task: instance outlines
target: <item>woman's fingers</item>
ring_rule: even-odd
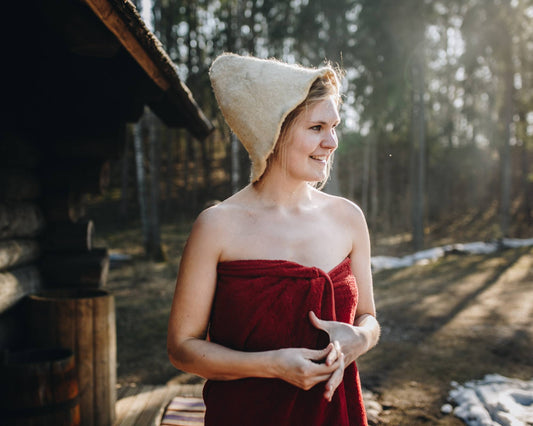
[[[339,367],[331,375],[328,380],[325,387],[324,397],[330,402],[335,391],[342,381],[344,376],[344,370],[345,366],[344,361],[344,354],[341,353],[339,359]]]
[[[280,378],[305,390],[311,389],[315,384],[326,382],[327,387],[324,395],[329,401],[342,379],[344,368],[344,356],[340,350],[340,346],[338,342],[332,342],[325,348],[321,350],[317,350],[302,348],[290,348],[280,350],[281,359],[283,368]]]
[[[330,400],[335,390],[342,381],[345,367],[344,362],[344,356],[341,351],[339,342],[336,341],[331,343],[324,349],[320,351],[311,351],[314,352],[319,352],[314,355],[314,362],[318,359],[323,359],[325,353],[327,353],[325,362],[320,364],[315,364],[312,374],[314,375],[315,384],[322,382],[327,381],[325,397]]]
[[[324,353],[326,353],[325,359],[325,363],[321,364],[324,368],[324,375],[315,376],[316,383],[327,381],[325,388],[324,397],[329,401],[331,401],[333,394],[342,381],[344,376],[345,363],[344,360],[344,355],[341,350],[339,341],[334,341],[321,351],[317,351],[321,354],[315,354],[316,358],[314,359],[322,359]]]
[[[319,350],[307,349],[303,349],[304,353],[304,356],[308,359],[317,363],[319,363],[322,361],[326,362],[332,351],[334,352],[335,350],[333,343],[331,343],[323,349]]]
[[[328,354],[325,361],[326,365],[332,365],[339,357],[341,353],[340,345],[338,341],[334,341],[328,345],[329,348],[330,344],[333,347]]]
[[[307,371],[307,378],[306,382],[310,384],[309,389],[318,383],[331,381],[332,376],[341,368],[341,356],[336,361],[336,362],[331,365],[326,365],[325,363],[317,364],[313,362],[311,367]],[[335,387],[339,385],[337,384]]]
[[[330,343],[327,347],[321,350],[303,349],[304,352],[303,355],[307,360],[311,361],[313,366],[319,368],[323,371],[333,371],[334,367],[333,364],[338,360],[340,353],[338,345],[336,347],[334,343]]]

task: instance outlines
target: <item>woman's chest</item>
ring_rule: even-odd
[[[223,245],[223,260],[252,259],[267,259],[290,260],[306,266],[315,266],[327,272],[337,265],[351,253],[352,245],[351,230],[341,223],[323,218],[310,218],[303,216],[294,218],[274,218],[270,220],[253,220],[253,218],[242,218],[227,231]]]

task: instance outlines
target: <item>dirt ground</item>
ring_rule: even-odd
[[[446,401],[452,379],[458,382],[482,378],[485,374],[494,373],[524,379],[533,378],[533,247],[505,251],[492,255],[448,256],[436,262],[403,269],[383,271],[374,275],[375,295],[382,335],[379,345],[358,361],[363,385],[375,393],[383,407],[379,424],[398,425],[459,425],[463,423],[451,415],[441,414],[440,408]],[[109,246],[112,252],[133,255],[132,261],[113,264],[107,286],[115,295],[117,314],[118,386],[128,386],[137,384],[201,383],[201,379],[175,370],[168,361],[166,353],[166,328],[179,258],[188,230],[186,226],[164,226],[163,238],[169,261],[156,264],[142,260],[139,230],[105,232],[99,236],[99,243]]]
[[[533,373],[533,248],[506,251],[493,255],[480,256],[448,257],[436,263],[375,274],[375,293],[379,318],[382,328],[382,337],[377,347],[359,360],[363,384],[379,394],[379,399],[384,408],[379,424],[402,425],[457,425],[462,423],[452,416],[440,414],[440,408],[446,401],[452,380],[459,382],[482,378],[486,374],[493,373],[524,379],[532,379]]]

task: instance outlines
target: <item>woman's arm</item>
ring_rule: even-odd
[[[208,326],[216,285],[216,270],[221,251],[224,225],[214,210],[220,207],[215,207],[203,212],[195,223],[183,253],[170,315],[167,344],[169,357],[174,366],[184,371],[190,372],[209,379],[228,380],[250,377],[260,377],[279,378],[304,389],[308,389],[320,382],[328,380],[341,363],[341,358],[333,344],[322,350],[316,350],[292,348],[261,352],[243,352],[230,349],[206,340]]]
[[[328,333],[331,342],[337,344],[345,358],[345,366],[350,364],[377,344],[380,334],[380,328],[377,320],[373,292],[370,255],[370,240],[367,225],[362,211],[354,204],[348,203],[349,214],[341,218],[345,223],[351,223],[350,228],[352,232],[352,250],[350,255],[352,272],[356,278],[358,289],[358,302],[355,319],[353,325],[341,322],[320,320],[313,312],[309,313],[310,321],[315,327]],[[332,394],[338,385],[339,376],[336,372],[328,382],[326,386]]]
[[[379,339],[380,333],[380,328],[376,318],[376,313],[373,289],[373,284],[371,266],[371,251],[369,234],[367,224],[362,211],[357,207],[355,213],[354,223],[353,246],[351,256],[350,254],[352,271],[356,279],[358,290],[358,304],[354,324],[361,339],[356,339],[355,344],[351,351],[352,355],[348,359],[352,358],[356,359],[376,345]]]

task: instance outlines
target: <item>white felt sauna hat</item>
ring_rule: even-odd
[[[257,181],[265,171],[267,159],[274,149],[283,123],[288,114],[306,99],[311,86],[316,79],[330,73],[336,75],[331,67],[310,68],[284,63],[274,59],[263,59],[226,53],[216,58],[209,71],[212,86],[219,106],[227,123],[240,140],[248,152],[252,163],[251,182]]]

